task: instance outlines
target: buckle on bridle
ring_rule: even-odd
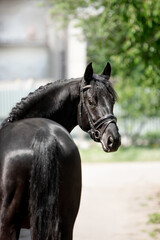
[[[90,136],[94,141],[99,142],[100,142],[101,138],[103,135],[105,131],[109,125],[111,123],[115,123],[115,125],[117,120],[116,117],[113,115],[109,115],[106,117],[104,117],[98,120],[94,125],[88,132]],[[98,128],[102,126],[103,125],[105,125],[102,130],[101,132],[96,128]]]
[[[88,132],[90,136],[95,142],[99,142],[101,138],[101,134],[99,130],[92,129],[88,131]]]

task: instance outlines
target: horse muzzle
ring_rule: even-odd
[[[110,130],[112,129],[110,128],[107,130],[106,131],[103,135],[100,141],[102,145],[103,150],[106,152],[113,152],[117,151],[121,144],[121,137],[118,131],[118,129],[116,126],[112,127],[113,129],[114,127],[114,132]]]
[[[94,122],[93,126],[88,132],[91,138],[96,142],[101,142],[103,150],[106,152],[112,152],[117,151],[119,147],[121,144],[121,139],[116,122],[117,122],[117,120],[115,116],[111,114],[101,118],[95,123]]]

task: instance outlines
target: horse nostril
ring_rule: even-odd
[[[110,149],[113,145],[114,141],[112,137],[110,136],[108,139],[108,146]]]

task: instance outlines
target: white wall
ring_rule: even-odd
[[[87,45],[85,40],[84,39],[83,34],[81,28],[75,28],[74,26],[76,22],[77,21],[71,21],[68,27],[67,49],[66,64],[66,72],[67,78],[83,77],[84,71],[86,67],[86,47]]]

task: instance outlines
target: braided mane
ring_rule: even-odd
[[[9,122],[13,122],[24,118],[25,114],[26,114],[28,109],[33,105],[37,103],[44,94],[46,94],[46,92],[54,88],[54,87],[59,85],[65,81],[66,80],[59,80],[52,83],[49,83],[43,86],[41,86],[33,92],[30,92],[27,97],[21,99],[21,101],[17,103],[15,107],[12,108],[11,112],[10,112],[8,117],[2,122],[1,127],[3,127],[9,123]]]
[[[76,78],[78,79],[59,80],[45,85],[40,87],[36,90],[34,92],[30,92],[27,97],[21,99],[21,101],[17,103],[15,107],[13,107],[9,115],[2,123],[0,127],[1,128],[7,125],[8,123],[17,121],[25,118],[36,117],[41,117],[50,118],[50,116],[53,116],[54,111],[55,111],[60,108],[63,103],[63,102],[58,100],[55,96],[54,101],[54,109],[53,106],[49,108],[50,100],[48,97],[48,103],[47,108],[48,106],[48,112],[43,103],[43,96],[48,96],[50,98],[49,93],[58,87],[64,87],[64,83],[70,82],[74,80],[81,80],[81,78]],[[104,85],[107,90],[108,92],[111,96],[114,102],[117,98],[117,96],[115,91],[110,81],[104,80],[104,75],[103,78],[100,75],[94,74],[93,82],[97,86],[93,87],[93,91],[99,91],[98,85],[102,83],[104,84],[100,89],[100,95],[103,94],[102,89],[105,94],[105,92]],[[35,107],[36,104],[40,104],[38,106],[39,112],[35,112],[38,110]],[[51,94],[53,98],[56,91]],[[42,104],[45,108],[40,108]]]

